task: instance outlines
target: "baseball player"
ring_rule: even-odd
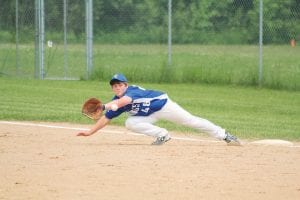
[[[240,145],[239,139],[227,132],[222,128],[205,119],[192,115],[170,99],[166,93],[159,91],[145,89],[141,87],[133,85],[128,85],[128,82],[126,78],[123,74],[116,74],[111,78],[110,83],[112,90],[115,95],[111,102],[105,104],[102,108],[106,110],[106,114],[102,116],[89,131],[83,132],[79,132],[76,136],[90,136],[107,125],[112,119],[117,117],[124,112],[127,112],[129,116],[125,123],[126,126],[129,130],[156,138],[152,144],[153,145],[159,145],[163,144],[171,139],[169,132],[165,129],[157,126],[155,124],[158,120],[162,119],[193,128],[202,132],[205,132],[218,139],[223,140],[230,145]]]

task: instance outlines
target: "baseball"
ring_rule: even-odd
[[[111,110],[116,111],[118,108],[117,104],[112,104],[111,106]]]

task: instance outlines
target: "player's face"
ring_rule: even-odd
[[[115,83],[112,85],[112,89],[115,95],[119,97],[122,97],[123,95],[126,91],[128,86],[127,83],[120,82],[116,82],[118,83]]]

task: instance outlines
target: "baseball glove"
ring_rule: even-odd
[[[83,105],[82,108],[82,114],[91,119],[96,120],[100,119],[101,116],[103,112],[103,107],[104,107],[101,101],[96,98],[91,98],[87,100],[86,100]]]

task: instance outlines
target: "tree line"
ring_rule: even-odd
[[[205,0],[172,0],[172,34],[174,43],[190,43],[211,44],[215,43],[236,44],[252,44],[258,42],[259,0],[225,0],[221,1]],[[159,43],[167,41],[168,15],[168,0],[93,0],[93,21],[94,39],[97,42],[108,43]],[[264,38],[264,43],[285,43],[291,39],[300,39],[300,0],[263,0]],[[68,32],[76,38],[84,37],[85,31],[85,1],[81,0],[67,0],[67,24]],[[63,20],[63,0],[45,0],[45,27],[47,34],[51,34],[63,33],[62,18]],[[8,31],[10,33],[14,32],[16,20],[15,15],[16,1],[6,0],[0,0],[0,32]],[[23,30],[29,30],[34,31],[34,27],[35,5],[33,0],[19,0],[19,22]]]

